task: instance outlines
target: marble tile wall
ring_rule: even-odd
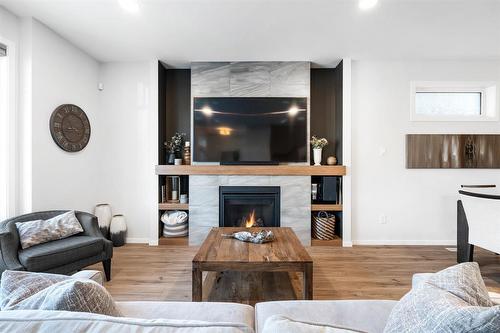
[[[281,226],[292,227],[298,237],[304,245],[310,245],[311,237],[310,223],[311,217],[311,194],[310,196],[311,181],[309,176],[211,176],[198,175],[194,176],[190,176],[189,187],[190,198],[189,204],[190,208],[189,215],[189,245],[200,245],[212,227],[218,227],[219,223],[219,186],[280,186],[281,190]]]
[[[310,62],[196,62],[191,64],[191,91],[193,97],[309,97],[310,93]]]

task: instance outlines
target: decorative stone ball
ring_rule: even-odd
[[[120,214],[121,215],[114,215],[111,221],[110,228],[110,239],[113,243],[113,246],[118,247],[123,246],[125,243],[126,234],[127,228],[126,221],[124,216]]]
[[[333,165],[337,164],[337,160],[335,156],[329,156],[327,159],[327,164],[329,165]]]

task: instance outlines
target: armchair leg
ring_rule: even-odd
[[[107,260],[102,261],[103,266],[106,278],[106,281],[110,281],[111,279],[111,259],[107,259]]]

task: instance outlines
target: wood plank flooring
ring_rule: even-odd
[[[410,289],[412,274],[420,272],[434,272],[455,264],[456,260],[456,252],[450,252],[443,246],[392,246],[388,247],[360,246],[345,248],[319,246],[306,248],[314,261],[314,299],[399,299]],[[120,301],[147,300],[191,301],[191,261],[197,251],[197,247],[163,245],[155,247],[136,244],[128,244],[123,247],[114,249],[112,269],[112,280],[105,285],[115,299]],[[475,250],[475,260],[479,263],[487,286],[491,291],[500,292],[500,256],[480,249]],[[89,268],[102,270],[102,265],[94,265]]]

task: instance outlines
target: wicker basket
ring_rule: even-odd
[[[320,212],[317,214],[312,216],[312,237],[316,239],[325,240],[333,240],[335,237],[335,221],[336,223],[335,215],[325,212]]]

